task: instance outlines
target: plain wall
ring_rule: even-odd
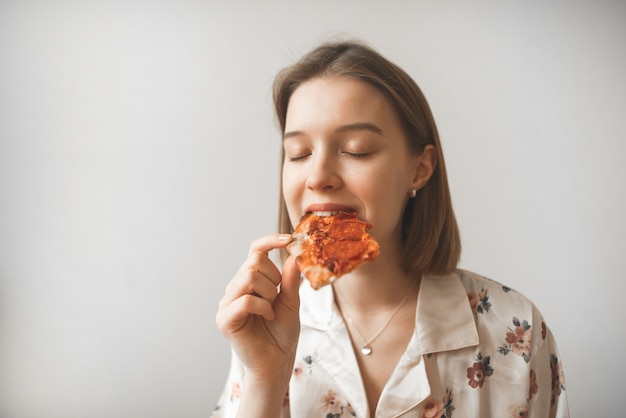
[[[626,259],[626,25],[625,1],[470,1],[432,2],[312,1],[53,1],[1,1],[0,6],[0,417],[208,417],[225,382],[230,350],[213,323],[218,302],[253,238],[276,231],[280,137],[271,109],[271,82],[277,71],[320,42],[341,34],[362,38],[407,70],[424,90],[440,128],[464,249],[462,266],[504,283],[529,296],[539,307],[557,338],[564,366],[572,416],[621,416],[626,408],[624,389],[626,327],[622,324]]]

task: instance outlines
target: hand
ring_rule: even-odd
[[[286,247],[293,238],[287,234],[272,234],[253,241],[250,247],[248,257],[235,276],[228,285],[224,296],[220,302],[216,320],[217,326],[229,342],[247,369],[247,373],[260,380],[283,380],[283,385],[288,383],[293,366],[300,329],[299,314],[299,294],[300,274],[291,256],[285,261],[282,274],[268,256],[270,250]]]

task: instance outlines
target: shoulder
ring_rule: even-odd
[[[464,286],[468,291],[472,291],[481,290],[485,288],[500,288],[501,291],[505,293],[512,291],[512,289],[498,281],[479,274],[474,272],[462,269],[457,269],[456,273],[461,280]]]
[[[547,329],[543,316],[533,301],[520,292],[515,290],[500,282],[473,272],[459,269],[457,273],[467,293],[471,308],[475,316],[476,323],[482,340],[484,336],[502,342],[498,351],[505,352],[514,351],[528,362],[531,353],[539,349],[546,337]],[[519,348],[521,343],[524,349]]]
[[[500,282],[482,275],[466,270],[458,269],[456,273],[460,279],[467,293],[473,309],[482,308],[483,311],[491,309],[494,302],[498,301],[508,305],[508,308],[530,313],[537,311],[537,308],[531,300],[523,294]],[[481,301],[489,302],[476,306],[474,304]],[[473,297],[478,297],[478,300],[472,300]]]

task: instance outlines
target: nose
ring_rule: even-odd
[[[306,180],[306,187],[312,190],[331,190],[338,189],[341,185],[341,178],[339,174],[337,159],[327,152],[323,152],[313,156],[308,174]]]

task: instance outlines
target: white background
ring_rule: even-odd
[[[441,132],[464,248],[462,266],[496,279],[526,294],[539,306],[558,341],[565,370],[572,417],[621,417],[626,407],[623,384],[626,371],[624,301],[626,254],[626,2],[620,1],[331,1],[55,1],[4,0],[0,4],[0,417],[207,417],[215,404],[227,372],[230,350],[214,325],[214,316],[224,287],[245,256],[250,239],[276,231],[280,138],[272,113],[270,86],[276,72],[318,43],[342,33],[364,39],[407,70],[422,87],[431,104]]]

